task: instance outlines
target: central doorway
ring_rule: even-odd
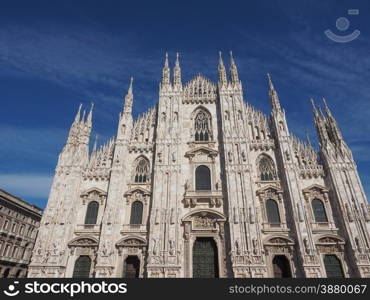
[[[140,266],[140,261],[138,257],[136,256],[128,256],[124,262],[123,275],[124,278],[139,278]]]
[[[219,278],[218,255],[217,246],[213,238],[196,238],[193,248],[193,278]]]

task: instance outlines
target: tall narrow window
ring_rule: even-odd
[[[268,222],[271,224],[280,224],[280,216],[279,211],[278,204],[275,200],[269,199],[266,202],[266,209]]]
[[[143,206],[142,202],[138,201],[135,201],[132,203],[131,210],[130,224],[142,224]]]
[[[195,118],[195,141],[206,141],[210,140],[211,131],[210,128],[211,128],[210,123],[210,116],[204,111],[199,111]]]
[[[326,213],[324,204],[321,200],[317,199],[313,199],[315,200],[312,200],[312,207],[314,215],[315,221],[318,223],[327,223],[328,221]]]
[[[337,257],[336,255],[325,255],[324,258],[324,262],[327,278],[344,278],[344,276],[341,262]]]
[[[195,175],[196,186],[196,190],[211,190],[211,177],[210,170],[207,166],[201,165],[196,168]]]
[[[72,277],[75,278],[89,278],[90,276],[91,263],[91,259],[89,256],[83,255],[76,260]]]
[[[137,160],[136,165],[134,172],[134,182],[138,183],[142,183],[149,182],[150,176],[150,168],[149,161],[143,157],[141,157]]]
[[[272,159],[270,157],[263,155],[260,159],[258,165],[258,167],[260,178],[263,181],[268,181],[275,180],[277,176],[276,177],[276,172],[274,163]]]
[[[85,220],[85,224],[96,224],[97,220],[98,213],[99,207],[99,206],[98,202],[94,201],[91,201],[88,205]]]

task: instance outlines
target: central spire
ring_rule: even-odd
[[[132,112],[133,96],[133,78],[132,76],[130,80],[130,84],[128,90],[128,91],[125,97],[124,109],[124,113],[130,113]]]
[[[272,80],[270,74],[267,74],[268,78],[269,86],[269,95],[272,106],[274,111],[281,111],[280,101],[277,93],[272,82]]]

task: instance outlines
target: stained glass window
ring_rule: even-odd
[[[271,224],[280,224],[280,216],[279,211],[278,204],[275,200],[269,199],[266,202],[266,209],[268,222]]]
[[[142,224],[143,205],[141,201],[139,201],[135,201],[132,203],[131,210],[130,224]]]
[[[319,223],[324,223],[328,222],[324,204],[321,200],[315,199],[313,200],[312,201],[312,205],[315,221]]]
[[[150,178],[150,168],[149,161],[146,159],[142,157],[138,159],[134,173],[134,181],[137,183],[142,183],[149,182]]]
[[[201,165],[196,168],[195,175],[196,186],[196,190],[211,190],[211,181],[210,170],[207,166]]]
[[[195,118],[195,141],[208,141],[210,138],[211,133],[210,128],[210,117],[206,112],[202,111],[199,111]]]
[[[91,201],[88,205],[86,213],[85,222],[85,224],[96,224],[98,214],[99,206],[98,202],[94,201]]]
[[[272,159],[266,156],[262,156],[260,160],[259,161],[258,170],[259,168],[260,179],[263,181],[268,181],[275,180],[277,176],[276,177],[276,172],[274,163]]]

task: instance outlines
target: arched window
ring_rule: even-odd
[[[123,274],[122,274],[124,278],[139,278],[140,266],[140,261],[137,256],[128,256],[124,262]]]
[[[72,277],[75,278],[89,278],[90,276],[91,263],[91,259],[89,256],[83,255],[76,260]]]
[[[21,276],[22,270],[18,270],[16,274],[15,275],[16,278],[20,278]]]
[[[344,278],[344,276],[341,262],[336,255],[325,255],[324,258],[324,262],[327,278]]]
[[[8,278],[9,277],[10,269],[11,268],[7,268],[7,270],[6,268],[3,274],[3,278]]]
[[[143,206],[142,202],[138,201],[135,201],[132,203],[131,210],[130,224],[142,224]]]
[[[280,217],[278,204],[275,200],[269,199],[266,201],[266,205],[267,219],[270,224],[280,224]]]
[[[143,157],[141,157],[137,160],[136,165],[136,167],[134,171],[134,182],[138,183],[142,183],[149,182],[150,178],[150,165],[148,160]]]
[[[268,181],[275,180],[276,178],[276,173],[275,166],[273,161],[270,157],[263,155],[260,159],[258,165],[258,167],[260,178],[263,181]]]
[[[314,215],[315,221],[318,223],[327,223],[328,221],[326,213],[324,204],[321,200],[317,199],[313,199],[315,200],[312,200],[312,207]]]
[[[210,140],[211,134],[210,118],[209,114],[204,111],[199,111],[196,116],[195,119],[195,141],[206,141]]]
[[[207,166],[201,165],[196,168],[195,175],[196,186],[196,190],[211,190],[211,179],[210,170]]]
[[[92,201],[88,204],[85,220],[85,224],[96,224],[97,220],[98,213],[99,207],[99,206],[98,202],[94,201]]]
[[[291,272],[289,260],[283,255],[276,255],[273,259],[273,266],[274,278],[291,278]]]

